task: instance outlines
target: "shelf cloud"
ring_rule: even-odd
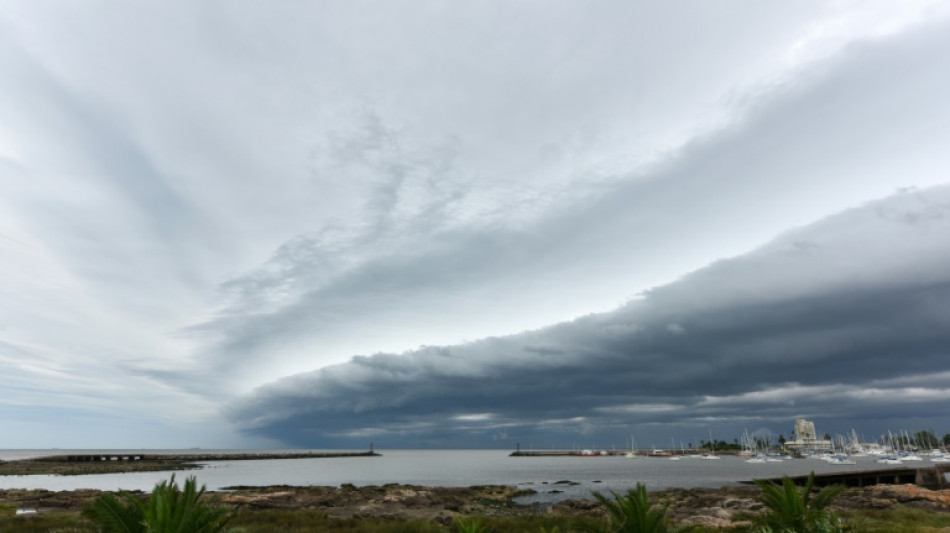
[[[231,415],[245,430],[299,445],[314,441],[351,445],[368,438],[397,445],[423,441],[437,447],[474,442],[489,445],[503,434],[506,441],[540,439],[558,445],[622,436],[628,431],[656,435],[658,428],[688,438],[707,425],[720,431],[787,423],[795,416],[817,417],[844,432],[848,423],[865,431],[883,431],[910,413],[928,428],[939,423],[950,392],[950,374],[945,365],[950,328],[950,248],[950,186],[896,194],[789,232],[755,251],[716,263],[649,292],[621,308],[530,332],[450,346],[428,347],[401,354],[378,354],[287,378],[262,387],[232,408]]]

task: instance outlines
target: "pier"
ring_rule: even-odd
[[[171,453],[167,454],[157,453],[142,454],[128,453],[110,453],[55,455],[36,458],[34,461],[43,462],[104,462],[117,461],[122,462],[145,461],[178,461],[195,462],[251,460],[296,459],[323,458],[363,457],[372,457],[381,455],[372,450],[361,452],[308,452],[276,453],[272,452],[252,453],[216,453],[212,454],[198,453]]]
[[[933,490],[938,490],[950,488],[950,484],[947,480],[946,473],[950,471],[950,465],[942,464],[923,468],[899,468],[814,474],[814,486],[821,487],[832,485],[842,485],[848,487],[862,487],[883,484],[891,484],[895,485],[910,484]],[[809,475],[789,476],[795,484],[801,486],[805,485]],[[766,481],[781,484],[783,478],[768,478],[755,481]],[[747,481],[743,483],[753,483],[753,481]]]

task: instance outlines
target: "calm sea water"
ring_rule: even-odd
[[[625,490],[640,482],[652,489],[680,487],[718,487],[737,484],[744,480],[816,473],[886,468],[869,458],[857,458],[858,465],[837,466],[810,459],[787,460],[781,463],[749,464],[740,458],[723,456],[721,460],[646,458],[629,459],[622,456],[596,457],[509,457],[509,451],[492,450],[379,450],[380,457],[221,461],[203,463],[203,469],[175,473],[178,480],[192,474],[211,491],[234,485],[314,485],[337,486],[348,482],[360,486],[399,483],[432,486],[506,485],[535,490],[537,494],[523,501],[551,502],[569,498],[589,498],[592,491]],[[0,489],[17,488],[60,490],[87,488],[106,490],[150,490],[156,483],[169,477],[174,472],[143,472],[133,473],[72,476],[0,476]],[[0,450],[0,461],[72,453],[228,453],[224,450]],[[561,480],[578,484],[557,484]]]

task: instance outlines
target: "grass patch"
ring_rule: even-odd
[[[321,532],[356,533],[369,532],[392,533],[443,533],[448,530],[436,523],[425,521],[387,520],[373,519],[338,519],[328,518],[325,512],[314,509],[288,510],[242,510],[230,525],[234,533],[288,533]]]
[[[339,519],[328,518],[324,512],[313,509],[297,510],[244,510],[239,513],[231,525],[235,533],[301,533],[322,532],[345,533],[457,533],[459,524],[444,525],[430,520],[373,519],[367,518]],[[463,520],[476,521],[486,530],[496,533],[511,532],[537,533],[541,531],[557,531],[561,533],[568,533],[592,530],[601,521],[591,518],[575,518],[535,516],[531,517],[464,517]]]
[[[98,528],[90,522],[81,518],[77,512],[46,512],[34,515],[6,516],[0,517],[0,533],[98,533]]]
[[[926,533],[950,527],[950,514],[923,510],[910,507],[902,507],[897,509],[877,510],[865,510],[842,512],[841,515],[853,531],[864,533]]]

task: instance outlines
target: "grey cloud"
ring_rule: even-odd
[[[4,41],[21,56],[13,64],[16,82],[9,85],[10,96],[21,104],[10,112],[11,121],[26,142],[34,137],[42,140],[38,143],[25,142],[16,170],[19,178],[32,185],[28,194],[11,195],[5,205],[16,218],[29,221],[31,245],[39,244],[102,300],[118,303],[124,310],[142,310],[141,294],[154,289],[164,298],[181,297],[204,281],[196,260],[220,247],[207,237],[216,233],[215,223],[174,185],[180,172],[157,161],[139,126],[99,93],[82,90],[81,83],[58,71],[56,61],[49,61],[12,38]]]
[[[326,245],[321,234],[288,241],[274,258],[284,266],[238,278],[227,285],[252,294],[198,329],[218,337],[208,352],[235,369],[254,366],[273,348],[290,345],[297,355],[296,369],[310,367],[306,352],[319,359],[333,331],[351,336],[367,330],[381,341],[364,345],[367,351],[380,350],[407,331],[417,337],[442,315],[451,314],[485,326],[480,330],[456,326],[458,333],[432,332],[436,337],[454,340],[505,330],[505,316],[537,317],[538,325],[578,314],[569,310],[612,307],[649,286],[722,258],[724,248],[729,255],[742,253],[788,227],[818,219],[840,204],[842,193],[861,190],[867,200],[890,192],[913,171],[925,183],[947,175],[950,160],[937,145],[950,135],[948,110],[935,95],[950,91],[950,77],[921,59],[950,46],[939,26],[907,38],[863,43],[758,101],[742,122],[692,143],[652,170],[578,189],[571,203],[555,204],[527,223],[450,227],[423,223],[424,231],[398,231],[399,240],[388,240],[379,232],[359,233]],[[809,253],[822,250],[824,235],[778,242],[788,259],[769,271],[778,276],[809,261]],[[755,290],[763,298],[798,289],[775,284],[768,290],[731,278],[732,285],[710,284],[705,290],[727,294],[711,295],[713,301]],[[809,285],[816,291],[838,283],[835,264],[787,283]],[[354,158],[362,160],[364,150],[398,142],[375,125],[365,135],[377,141],[357,140]],[[867,218],[896,216],[919,224],[940,223],[939,209],[924,213],[861,213]],[[262,307],[253,295],[257,287],[290,285],[276,304]],[[893,98],[908,84],[930,95],[919,99]],[[885,277],[891,257],[884,251],[875,261]],[[675,299],[676,284],[655,297],[657,303]],[[752,274],[763,269],[752,256],[745,266]],[[399,182],[398,175],[384,182],[384,189]],[[848,261],[847,242],[837,260]],[[911,266],[921,272],[934,262]],[[715,265],[702,275],[717,276]],[[669,322],[690,331],[688,323]],[[741,245],[733,236],[747,234]]]
[[[594,435],[621,439],[631,427],[650,425],[695,432],[713,419],[782,423],[803,412],[839,424],[860,423],[863,431],[882,431],[873,421],[876,412],[885,420],[911,408],[922,420],[939,421],[950,386],[946,344],[950,337],[950,251],[950,219],[933,215],[950,208],[950,186],[893,197],[838,215],[789,234],[752,253],[706,268],[610,313],[594,315],[538,331],[455,346],[354,358],[352,362],[285,379],[261,388],[232,409],[231,416],[249,432],[277,438],[298,446],[345,442],[347,434],[363,437],[371,427],[378,442],[446,444],[454,430],[475,439],[502,425],[512,439],[544,435],[563,444],[577,437],[578,426],[595,427]],[[823,247],[788,269],[788,241],[823,240]],[[899,218],[877,216],[882,211],[894,210],[933,221],[926,229]],[[837,283],[802,283],[833,268]],[[882,253],[894,256],[885,276],[876,271]],[[463,428],[457,417],[473,413],[494,413],[484,421],[466,419]],[[758,298],[759,291],[778,286],[789,288],[765,300]],[[917,264],[928,263],[928,277],[917,276]],[[838,261],[840,248],[851,254],[848,263]],[[887,241],[873,238],[883,232],[893,233]],[[683,331],[669,329],[673,318]],[[723,285],[747,290],[722,290]],[[928,376],[915,386],[916,376]]]
[[[180,235],[184,227],[193,227],[194,210],[187,200],[174,191],[164,170],[156,167],[131,124],[106,102],[102,101],[95,95],[78,90],[73,81],[56,73],[54,68],[15,42],[6,42],[27,58],[16,63],[18,81],[11,89],[22,101],[24,107],[44,119],[40,125],[31,125],[70,149],[68,159],[80,179],[90,184],[101,183],[107,192],[115,192],[125,197],[138,213],[137,221],[143,225],[154,224],[149,228],[152,236],[166,241],[169,230],[174,228]],[[47,206],[50,215],[56,215],[56,208],[62,209],[70,204],[63,202],[58,205]]]

